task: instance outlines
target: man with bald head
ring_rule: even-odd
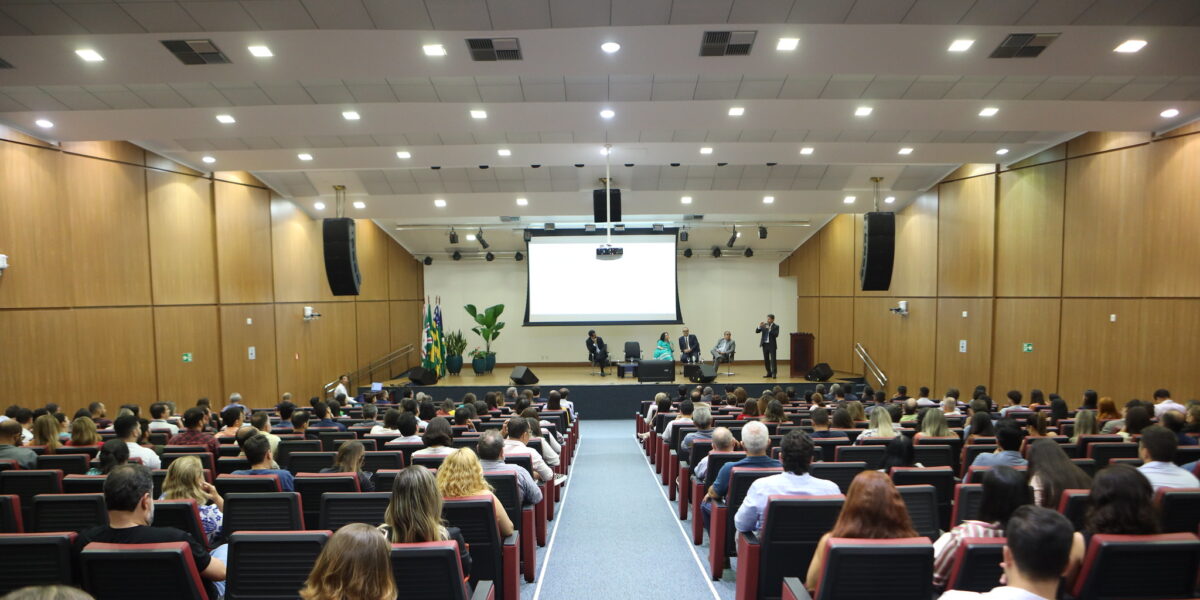
[[[718,427],[713,430],[711,439],[712,441],[712,452],[734,452],[736,445],[736,441],[733,436],[731,431],[725,427]],[[706,477],[708,464],[708,454],[695,465],[694,473],[697,480],[703,481]]]

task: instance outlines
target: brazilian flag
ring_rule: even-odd
[[[444,354],[443,350],[444,346],[441,337],[441,332],[434,320],[433,311],[429,304],[426,304],[424,327],[424,339],[422,367],[439,374],[443,373],[445,368]]]

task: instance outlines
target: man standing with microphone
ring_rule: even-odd
[[[760,336],[760,345],[763,352],[764,364],[766,371],[764,378],[777,378],[777,365],[776,361],[777,345],[777,339],[779,332],[779,326],[774,322],[775,316],[768,313],[766,322],[760,322],[756,331]]]

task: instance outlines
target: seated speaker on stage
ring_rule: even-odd
[[[723,362],[732,363],[736,348],[736,342],[732,340],[730,331],[725,331],[722,338],[718,342],[711,352],[715,363],[719,364]]]
[[[667,332],[662,332],[657,342],[653,356],[653,360],[659,360],[674,361],[674,351],[669,341],[669,336]]]
[[[679,344],[681,355],[681,362],[685,363],[693,363],[700,362],[700,348],[697,336],[690,334],[689,329],[685,327],[682,331],[682,335],[679,338]]]
[[[595,330],[589,330],[585,344],[588,350],[590,363],[599,367],[601,376],[605,376],[604,369],[608,360],[607,347],[602,338],[597,335]]]

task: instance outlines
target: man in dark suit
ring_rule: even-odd
[[[690,334],[689,329],[685,327],[682,331],[682,335],[679,338],[679,345],[681,352],[681,362],[686,364],[699,362],[699,349],[698,338],[694,334]]]
[[[756,333],[760,335],[760,346],[763,350],[764,364],[766,371],[765,378],[777,378],[777,365],[776,361],[777,345],[777,339],[779,332],[779,326],[774,323],[774,314],[768,314],[766,322],[761,322],[756,329]]]
[[[602,338],[597,335],[595,330],[589,330],[587,339],[585,343],[589,353],[589,359],[592,364],[597,364],[600,368],[600,376],[606,376],[604,369],[608,359],[607,348]]]

